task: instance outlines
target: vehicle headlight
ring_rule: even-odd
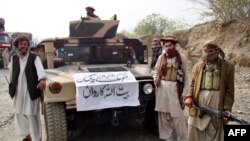
[[[150,95],[153,91],[153,85],[151,83],[148,83],[144,84],[143,88],[143,92],[148,95],[149,93]]]
[[[58,82],[53,82],[49,84],[49,90],[52,92],[50,93],[56,94],[60,93],[62,88],[62,85]]]

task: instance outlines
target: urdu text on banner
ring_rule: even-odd
[[[109,108],[128,106],[138,106],[139,104],[139,85],[132,73],[128,71],[124,71],[120,72],[107,72],[85,73],[77,73],[73,75],[75,81],[76,87],[76,105],[77,111],[82,111],[95,110]]]

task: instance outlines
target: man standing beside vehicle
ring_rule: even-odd
[[[39,57],[35,54],[29,52],[29,41],[28,37],[24,36],[20,36],[15,39],[14,45],[17,49],[17,53],[12,55],[10,65],[9,63],[10,72],[10,76],[9,93],[13,101],[14,110],[15,116],[15,125],[17,134],[24,137],[23,141],[30,141],[32,138],[32,141],[41,141],[42,134],[40,116],[39,111],[40,113],[40,99],[42,92],[45,88],[46,84],[46,75],[43,66]]]
[[[187,129],[183,111],[184,107],[182,103],[182,95],[187,93],[188,85],[188,80],[187,65],[186,58],[183,54],[176,50],[176,46],[178,42],[175,37],[171,36],[167,36],[164,38],[160,39],[165,49],[165,53],[159,56],[153,74],[154,81],[157,88],[156,95],[156,103],[155,110],[158,111],[159,132],[160,138],[165,140],[170,141],[174,140],[173,132],[175,127],[177,135],[177,141],[187,141]]]
[[[202,60],[194,66],[193,75],[190,86],[189,91],[184,103],[189,107],[188,133],[188,137],[190,141],[200,141],[208,139],[210,141],[223,141],[224,136],[224,132],[223,127],[224,121],[220,118],[214,117],[207,114],[202,113],[202,111],[198,111],[194,106],[200,106],[204,105],[217,110],[224,111],[230,116],[232,107],[234,102],[234,76],[235,70],[234,66],[230,63],[224,60],[224,54],[215,42],[211,41],[207,41],[203,46],[202,51]]]
[[[158,58],[162,53],[162,48],[160,40],[158,38],[154,38],[152,44],[152,60],[151,58],[152,62],[151,60],[151,66],[149,66],[153,69],[156,63]]]

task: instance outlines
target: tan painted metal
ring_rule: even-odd
[[[75,21],[70,21],[70,33],[71,37],[92,37],[101,38],[106,37],[111,38],[115,36],[116,34],[117,29],[119,24],[119,20],[77,20]]]
[[[49,69],[52,68],[54,68],[54,64],[53,60],[55,48],[54,47],[54,43],[52,42],[45,42],[43,43],[45,47],[45,52],[47,60],[47,65]]]
[[[46,71],[47,75],[47,85],[44,94],[44,102],[46,103],[55,102],[70,101],[75,99],[76,90],[75,85],[74,79],[72,75],[70,74],[55,70],[48,70]],[[60,93],[56,94],[52,94],[50,90],[49,89],[49,84],[53,82],[58,82],[62,85],[62,89]]]

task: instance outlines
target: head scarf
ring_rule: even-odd
[[[167,58],[171,58],[176,57],[176,61],[178,66],[181,66],[182,63],[180,53],[175,49],[171,49],[169,52],[167,49],[167,53],[164,54],[161,61],[161,67],[160,65],[161,69],[161,73],[164,77],[166,75],[167,71]]]
[[[204,45],[202,49],[202,61],[206,63],[216,63],[218,61],[219,57],[222,58],[224,58],[225,54],[224,53],[218,46],[215,42],[211,41],[207,41]]]
[[[181,66],[182,63],[181,58],[179,52],[175,49],[176,48],[176,44],[179,43],[175,36],[167,35],[169,36],[165,36],[165,37],[160,39],[160,40],[162,43],[164,47],[166,42],[171,42],[174,46],[174,48],[172,49],[170,49],[166,50],[166,54],[165,52],[162,58],[161,63],[160,67],[162,69],[160,70],[162,75],[165,76],[167,72],[167,59],[170,58],[176,57],[176,61],[178,66]]]
[[[88,6],[84,9],[94,11],[96,10],[91,6]]]

